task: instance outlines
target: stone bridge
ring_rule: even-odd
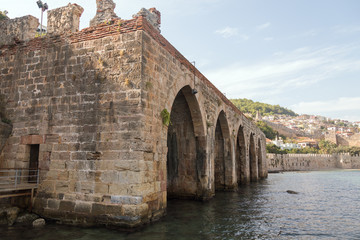
[[[0,93],[6,101],[4,116],[12,122],[12,131],[0,155],[0,168],[39,168],[41,172],[41,182],[35,199],[34,208],[38,214],[70,224],[97,225],[114,225],[126,227],[134,227],[160,218],[166,213],[167,198],[180,198],[206,200],[214,196],[218,190],[235,190],[238,186],[267,177],[264,134],[245,116],[160,34],[160,13],[154,8],[148,10],[143,9],[130,20],[120,20],[113,12],[115,5],[109,0],[98,0],[98,14],[91,22],[91,27],[79,31],[79,19],[84,9],[75,4],[48,11],[47,36],[34,38],[38,20],[31,16],[0,22],[1,33],[0,44]]]

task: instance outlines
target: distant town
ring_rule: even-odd
[[[255,120],[258,121],[263,121],[279,133],[275,139],[267,139],[267,142],[274,144],[282,149],[287,149],[311,147],[319,148],[319,141],[322,140],[328,141],[339,146],[351,146],[360,147],[360,130],[360,121],[354,122],[338,119],[331,119],[323,116],[307,115],[294,116],[282,115],[276,115],[262,116],[258,114]],[[284,137],[293,139],[293,142],[284,142]]]
[[[258,126],[265,134],[267,138],[267,153],[340,153],[347,152],[355,154],[360,154],[360,121],[352,122],[346,120],[336,119],[332,119],[327,117],[307,114],[299,115],[290,110],[277,105],[273,105],[257,102],[247,99],[231,99],[232,102],[248,117],[254,120]]]

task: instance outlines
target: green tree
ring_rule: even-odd
[[[282,149],[274,144],[268,144],[267,143],[266,148],[267,153],[281,154],[285,154],[287,153],[286,150],[280,150]]]
[[[242,99],[230,99],[231,102],[244,113],[250,113],[254,116],[255,116],[257,111],[259,111],[261,115],[265,116],[268,115],[283,115],[296,116],[298,115],[294,112],[288,109],[281,107],[278,105],[274,105],[263,103],[258,102],[254,102],[251,100],[244,98]]]
[[[271,140],[275,139],[278,134],[278,132],[274,130],[263,121],[259,121],[257,122],[256,123],[256,124],[263,133],[265,134],[266,138],[273,139]]]
[[[325,154],[329,154],[334,153],[334,152],[337,147],[337,145],[329,141],[323,140],[322,140],[318,143],[319,149],[319,153]]]

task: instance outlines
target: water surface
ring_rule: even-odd
[[[45,240],[59,239],[63,240],[82,239],[96,240],[119,239],[173,240],[182,239],[186,240],[201,239],[360,239],[360,171],[354,170],[343,171],[305,172],[293,172],[278,174],[270,174],[268,179],[240,188],[238,192],[217,192],[216,197],[210,201],[205,203],[190,201],[182,201],[176,200],[168,202],[168,215],[159,222],[150,225],[136,232],[127,233],[101,228],[80,228],[51,224],[39,229],[14,227],[8,228],[0,228],[1,234],[0,239],[41,239]],[[293,190],[299,194],[288,194],[286,190]]]

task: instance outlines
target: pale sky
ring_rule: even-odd
[[[116,14],[123,19],[129,19],[143,7],[147,8],[156,7],[162,14],[161,30],[163,35],[171,43],[190,61],[195,61],[198,69],[229,98],[245,98],[286,107],[300,114],[312,114],[360,122],[360,0],[141,0],[114,0],[117,6],[115,10]],[[8,1],[2,0],[0,10],[7,10],[9,17],[13,18],[30,14],[40,19],[40,13],[35,0]],[[88,27],[90,19],[96,14],[96,0],[74,0],[70,3],[77,3],[85,9],[81,19],[81,28]],[[70,0],[43,0],[51,9],[67,5]]]

